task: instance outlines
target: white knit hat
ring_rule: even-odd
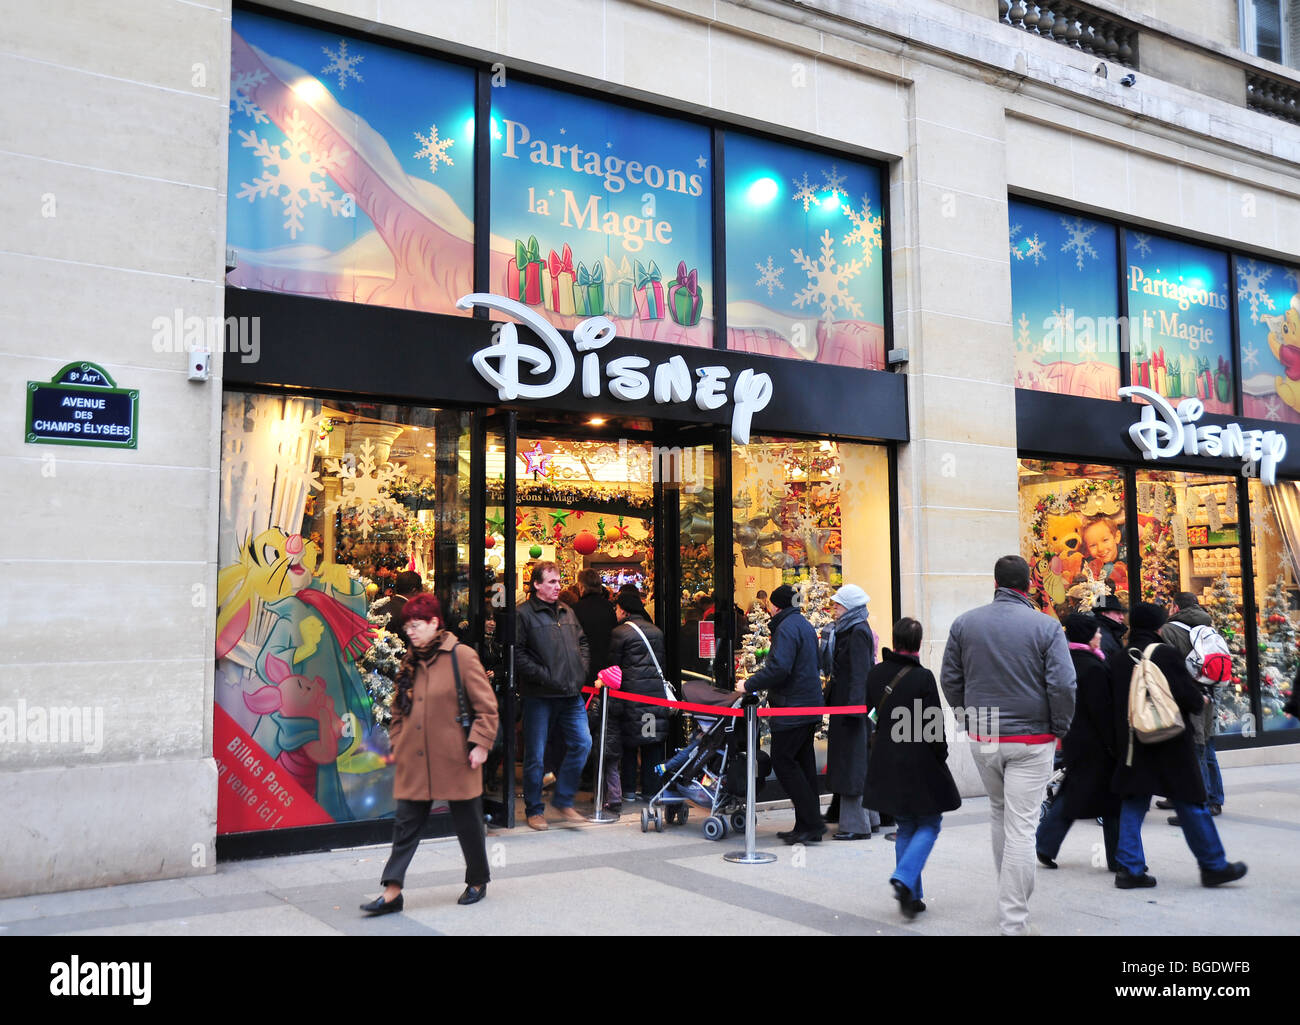
[[[867,605],[870,599],[866,592],[857,585],[848,584],[839,588],[831,600],[848,609],[852,609]]]

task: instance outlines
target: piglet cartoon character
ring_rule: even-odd
[[[328,693],[326,683],[319,675],[311,679],[294,673],[287,662],[275,656],[268,656],[265,663],[267,674],[274,684],[243,695],[243,699],[248,708],[260,715],[269,716],[278,728],[278,744],[280,751],[276,761],[313,798],[317,796],[319,767],[333,764],[338,756],[340,739],[343,735],[344,726]]]

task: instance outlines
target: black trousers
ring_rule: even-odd
[[[490,879],[483,814],[482,796],[467,800],[448,802],[453,823],[466,864],[465,883],[471,886],[485,885]],[[433,801],[400,800],[396,802],[393,849],[383,872],[382,884],[403,886],[406,871],[419,844],[420,832],[428,817]]]
[[[824,828],[820,813],[820,804],[817,788],[816,763],[814,745],[817,723],[804,726],[771,730],[771,757],[773,770],[794,807],[795,813],[795,832],[822,832]]]

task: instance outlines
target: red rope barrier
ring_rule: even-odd
[[[703,714],[736,717],[743,717],[743,710],[727,706],[709,705],[670,700],[651,696],[628,693],[613,688],[609,694],[622,700],[674,708]],[[870,707],[863,705],[846,706],[823,706],[760,708],[757,713],[761,717],[778,717],[789,716],[867,714]],[[595,695],[598,689],[584,686],[583,692]]]

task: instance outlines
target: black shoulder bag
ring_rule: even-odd
[[[878,716],[897,683],[908,673],[917,667],[908,665],[902,668],[893,678],[886,687],[877,706],[868,713],[868,717],[874,729],[877,723]]]
[[[456,720],[463,730],[465,735],[467,750],[470,746],[469,740],[472,724],[471,708],[461,678],[455,649],[460,646],[458,642],[450,651],[458,708],[458,713]]]

